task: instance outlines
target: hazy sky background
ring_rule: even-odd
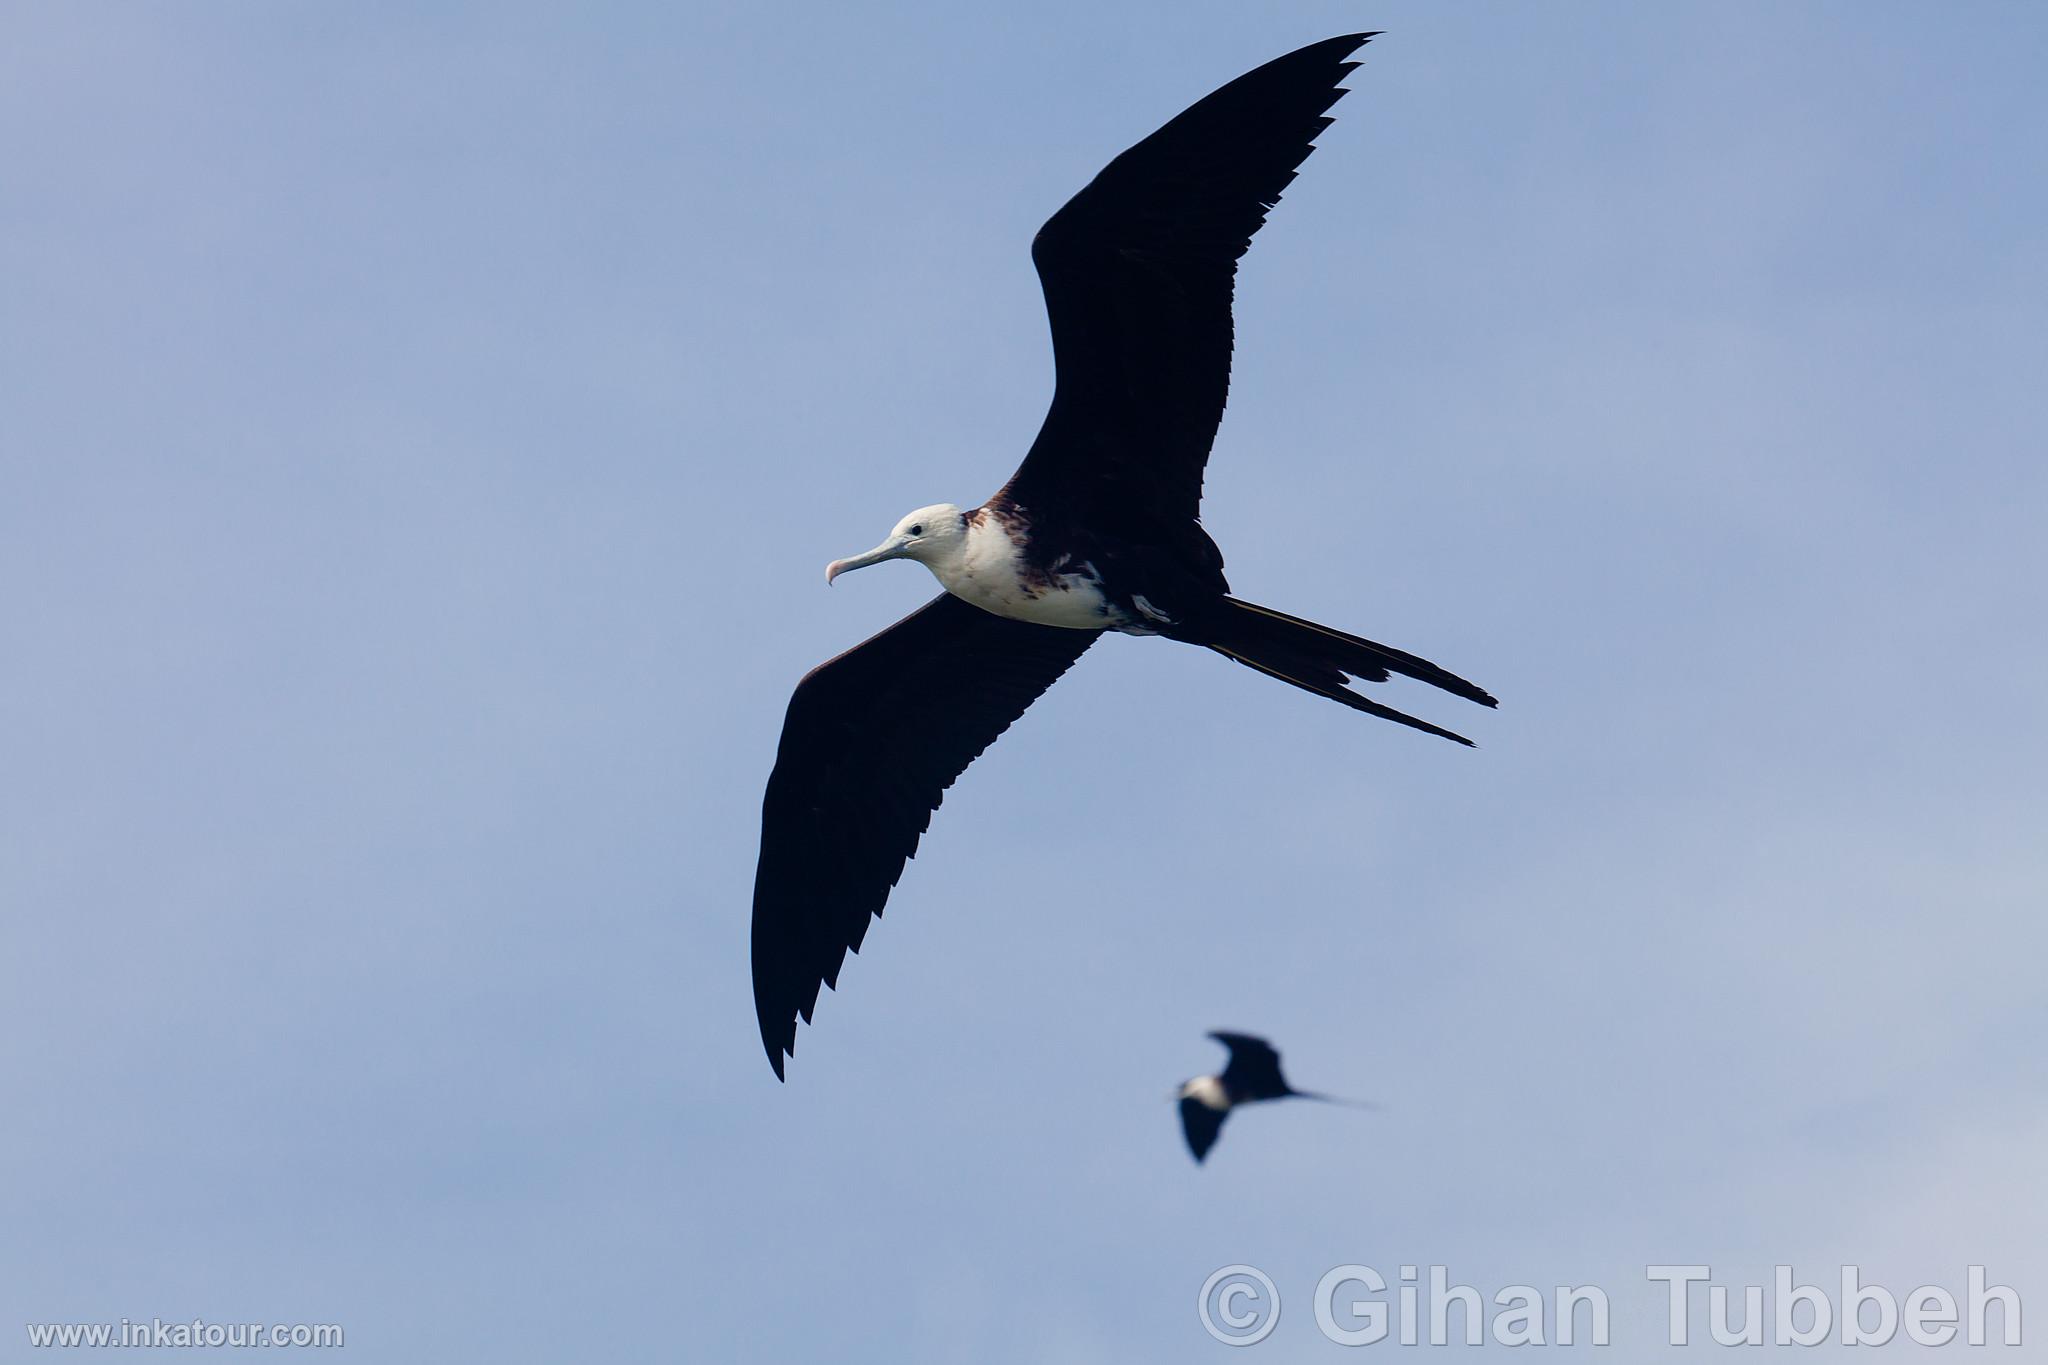
[[[1665,1346],[1652,1262],[1706,1262],[1737,1287],[1786,1262],[1823,1285],[1849,1260],[1898,1293],[1982,1263],[2026,1298],[2030,1343],[2048,1335],[2048,1004],[2045,443],[2048,10],[2034,4],[1041,3],[684,5],[5,5],[0,17],[0,1076],[0,1359],[28,1359],[23,1322],[133,1318],[338,1322],[366,1361],[1156,1362],[1332,1359],[1308,1304],[1331,1265],[1440,1263],[1474,1286],[1602,1284],[1616,1317],[1614,1361],[1788,1355]],[[1012,470],[1044,412],[1051,366],[1029,237],[1106,159],[1221,82],[1305,41],[1386,28],[1241,274],[1239,361],[1206,504],[1240,594],[1414,649],[1493,689],[1495,715],[1413,685],[1387,698],[1475,736],[1476,753],[1345,712],[1194,649],[1110,639],[969,773],[778,1086],[754,1036],[746,947],[759,798],[791,684],[935,590],[911,564],[824,585],[821,570],[927,501],[978,502]],[[1381,1113],[1270,1105],[1233,1118],[1206,1168],[1187,1160],[1167,1094],[1220,1059],[1209,1027],[1268,1033],[1299,1084],[1379,1100]],[[1286,1307],[1270,1341],[1235,1355],[1201,1333],[1196,1288],[1232,1261],[1272,1274]]]

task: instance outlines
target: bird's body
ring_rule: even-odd
[[[1236,1033],[1213,1032],[1207,1036],[1229,1048],[1229,1060],[1223,1072],[1194,1078],[1184,1083],[1176,1096],[1185,1139],[1197,1163],[1202,1162],[1215,1142],[1226,1117],[1233,1110],[1249,1103],[1286,1098],[1301,1098],[1341,1104],[1357,1103],[1290,1087],[1281,1072],[1278,1053],[1264,1039]]]
[[[931,561],[928,565],[946,591],[988,612],[1015,620],[1064,629],[1128,629],[1129,617],[1109,598],[1094,560],[1068,552],[1041,559],[1034,556],[1029,523],[1022,514],[1006,508],[986,506],[960,514],[965,528],[959,555]]]
[[[828,565],[827,578],[897,557],[923,562],[946,591],[922,610],[806,676],[792,698],[765,800],[753,924],[754,985],[761,1037],[778,1075],[823,986],[835,985],[846,953],[857,950],[952,780],[1104,632],[1162,636],[1206,647],[1268,675],[1352,708],[1469,745],[1461,736],[1366,698],[1346,685],[1404,675],[1491,707],[1486,691],[1414,655],[1230,597],[1221,553],[1198,521],[1203,473],[1228,391],[1235,264],[1324,126],[1352,52],[1373,35],[1355,34],[1302,48],[1230,82],[1115,159],[1042,227],[1031,249],[1045,292],[1056,358],[1056,389],[1045,422],[1021,465],[998,493],[973,510],[940,503],[910,513],[872,550]]]
[[[1153,601],[1155,595],[1168,604],[1219,596],[1224,589],[1219,568],[1214,588],[1179,567],[1171,550],[1084,532],[1053,536],[1037,531],[1029,510],[999,496],[968,512],[946,503],[919,509],[907,516],[876,550],[828,565],[828,582],[850,569],[896,556],[922,561],[948,593],[996,615],[1027,623],[1062,628],[1150,635],[1176,623],[1174,611]]]

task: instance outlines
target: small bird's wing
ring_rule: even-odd
[[[1042,227],[1032,251],[1047,303],[1056,361],[1056,391],[1041,433],[1001,496],[1029,509],[1068,505],[1082,519],[1113,515],[1170,525],[1197,517],[1206,460],[1225,405],[1233,344],[1232,301],[1236,263],[1330,120],[1323,115],[1344,92],[1336,83],[1357,65],[1344,59],[1374,35],[1355,34],[1322,41],[1276,59],[1221,87],[1117,157]]]
[[[1197,1162],[1202,1162],[1215,1142],[1228,1111],[1215,1109],[1194,1098],[1184,1098],[1179,1101],[1180,1114],[1188,1147]]]
[[[1229,1060],[1220,1078],[1230,1095],[1253,1099],[1269,1099],[1288,1093],[1289,1089],[1281,1074],[1279,1054],[1263,1039],[1254,1036],[1225,1032],[1212,1032],[1209,1036],[1229,1049]]]
[[[1100,632],[1050,627],[1003,618],[944,594],[890,628],[809,673],[794,690],[764,800],[752,926],[752,980],[762,1041],[778,1077],[794,1045],[798,1016],[809,1022],[822,985],[835,986],[847,952],[858,949],[949,785],[1092,644]]]

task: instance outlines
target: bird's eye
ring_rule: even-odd
[[[922,523],[913,525],[909,529],[909,534],[913,536],[920,536],[924,534],[925,528]]]

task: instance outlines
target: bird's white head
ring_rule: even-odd
[[[1194,1078],[1184,1083],[1175,1098],[1196,1100],[1209,1109],[1221,1111],[1231,1108],[1231,1101],[1218,1076],[1211,1075]]]
[[[908,558],[925,564],[936,572],[964,553],[967,530],[967,514],[953,504],[937,504],[918,509],[902,518],[883,542],[867,552],[831,562],[826,569],[828,585],[842,573],[891,559]]]

